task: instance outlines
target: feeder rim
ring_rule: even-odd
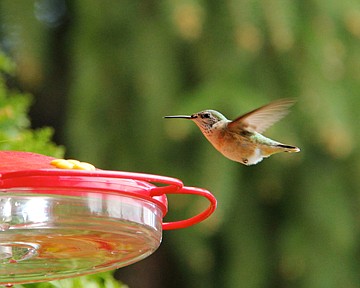
[[[178,179],[170,177],[143,173],[106,170],[97,170],[93,171],[64,169],[30,169],[28,170],[16,170],[0,172],[0,188],[39,187],[51,187],[50,183],[55,183],[54,187],[61,187],[72,177],[77,177],[77,179],[87,180],[92,179],[94,182],[100,178],[105,179],[115,179],[134,180],[153,185],[148,185],[146,191],[126,193],[126,195],[138,197],[155,203],[159,205],[165,217],[167,210],[167,205],[166,194],[191,194],[205,197],[210,203],[208,207],[202,212],[190,218],[173,222],[163,222],[163,229],[166,230],[184,228],[193,225],[206,219],[213,213],[216,208],[217,204],[216,198],[208,191],[204,189],[193,187],[184,187],[183,182]],[[98,189],[99,187],[92,188],[90,185],[75,188],[84,188],[94,190],[109,190],[115,192],[120,192],[114,187],[103,189]],[[30,185],[19,185],[22,179],[26,179],[30,180]],[[153,184],[164,185],[162,186],[157,186]],[[44,182],[38,180],[49,180]]]

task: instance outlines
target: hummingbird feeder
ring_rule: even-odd
[[[208,190],[192,187],[184,187],[180,180],[168,177],[148,174],[93,169],[87,170],[78,170],[89,164],[73,169],[60,169],[52,165],[54,158],[39,154],[13,151],[0,151],[0,284],[5,285],[46,281],[83,275],[123,267],[144,259],[155,251],[161,243],[163,230],[184,228],[200,222],[212,214],[216,207],[216,199]],[[163,222],[163,218],[168,212],[167,194],[192,194],[206,198],[209,202],[208,208],[196,215],[188,219],[173,222]]]

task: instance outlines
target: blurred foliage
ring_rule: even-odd
[[[185,184],[207,188],[218,197],[219,207],[215,215],[202,224],[192,228],[164,233],[168,258],[172,259],[173,267],[157,263],[158,273],[140,286],[150,287],[164,271],[182,281],[169,282],[174,287],[357,287],[360,282],[359,215],[359,180],[360,166],[359,147],[360,115],[358,111],[360,103],[360,2],[356,0],[334,1],[233,0],[113,1],[91,2],[87,1],[43,0],[21,2],[3,0],[1,6],[2,46],[14,56],[19,68],[19,81],[37,95],[40,90],[47,96],[45,110],[56,111],[58,101],[67,103],[59,115],[58,127],[69,156],[93,163],[98,167],[163,174],[180,178]],[[250,168],[225,159],[209,145],[194,125],[184,120],[163,120],[162,115],[189,114],[207,108],[217,109],[232,118],[268,102],[282,97],[293,97],[299,100],[292,113],[264,134],[279,141],[299,146],[303,151],[295,155],[276,155]],[[193,214],[204,206],[196,200],[170,196],[170,212],[167,220],[183,218]],[[57,73],[59,66],[66,69]]]
[[[31,96],[14,89],[10,89],[7,86],[6,79],[9,79],[14,76],[14,65],[0,50],[0,150],[10,150],[27,151],[49,155],[56,157],[62,157],[64,150],[63,148],[55,145],[51,140],[54,131],[48,127],[34,130],[30,128],[30,121],[27,115],[31,100]]]
[[[73,278],[59,280],[48,282],[17,285],[12,286],[15,288],[128,288],[128,286],[122,284],[115,280],[110,272],[104,272],[106,273],[101,273],[94,275],[89,275]]]

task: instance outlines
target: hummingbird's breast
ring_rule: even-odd
[[[227,123],[220,123],[220,125],[214,125],[211,130],[207,131],[204,135],[215,148],[226,157],[234,161],[242,163],[246,165],[250,165],[255,164],[262,160],[263,156],[260,147],[254,142],[252,138],[254,136],[252,132],[244,131],[240,133],[236,133],[232,132],[227,129]]]

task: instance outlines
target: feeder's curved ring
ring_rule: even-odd
[[[214,211],[215,210],[217,205],[217,201],[215,197],[208,191],[204,189],[193,187],[183,187],[183,188],[177,191],[167,193],[170,194],[192,194],[204,197],[208,199],[210,203],[210,204],[207,209],[197,215],[187,219],[171,222],[164,222],[162,225],[164,230],[169,230],[189,227],[202,221],[209,217]]]

